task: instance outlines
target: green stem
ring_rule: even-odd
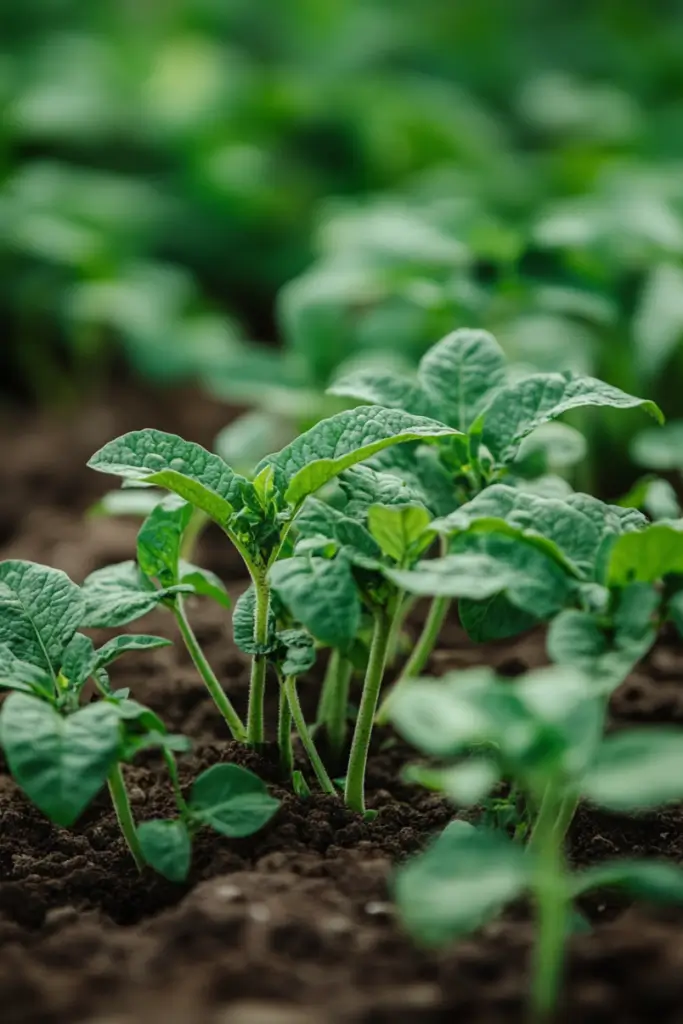
[[[174,607],[174,614],[187,649],[214,702],[224,718],[232,736],[236,740],[243,743],[246,738],[246,732],[242,722],[205,657],[187,617],[182,598],[177,596]]]
[[[383,609],[376,612],[374,633],[352,745],[346,780],[345,799],[348,807],[363,814],[365,810],[364,792],[366,767],[372,731],[379,695],[383,681],[393,616]]]
[[[120,828],[137,868],[141,872],[144,868],[146,863],[138,840],[136,827],[132,812],[128,795],[120,765],[118,762],[110,772],[108,778],[108,786],[115,812]]]
[[[198,540],[211,519],[202,510],[194,509],[188,525],[183,535],[180,554],[182,559],[189,562],[193,561]]]
[[[388,644],[387,665],[393,666],[398,658],[401,638],[406,621],[417,601],[416,595],[402,595],[399,612],[394,619],[392,626],[390,639]]]
[[[293,768],[292,727],[292,716],[289,701],[284,686],[281,681],[279,701],[278,730],[278,741],[281,771],[288,778],[292,778]]]
[[[532,837],[530,848],[536,859],[534,889],[537,911],[537,930],[533,964],[531,1000],[531,1019],[541,1024],[550,1020],[557,1002],[564,969],[564,950],[569,927],[570,900],[564,856],[563,809],[565,804],[549,787],[541,806]]]
[[[316,724],[324,726],[331,753],[337,758],[342,754],[346,740],[349,687],[353,671],[352,662],[337,649],[333,649],[330,656],[319,702]]]
[[[179,812],[184,817],[188,814],[189,810],[181,789],[176,760],[172,752],[165,749],[163,754],[169,773],[174,794]]]
[[[388,723],[390,717],[392,705],[398,692],[403,688],[407,680],[416,678],[422,673],[427,664],[438,639],[445,620],[451,605],[451,598],[437,597],[432,600],[429,612],[418,641],[411,655],[407,661],[398,679],[391,688],[384,699],[379,709],[376,720],[378,725],[384,725]]]
[[[285,679],[284,686],[292,717],[303,746],[318,780],[324,792],[331,795],[336,795],[337,791],[327,772],[318,752],[305,720],[298,696],[296,677],[290,676]]]
[[[257,746],[263,743],[265,738],[264,719],[264,708],[267,665],[267,659],[265,653],[256,653],[252,659],[247,726],[247,740],[250,745]],[[257,572],[253,577],[256,602],[255,607],[254,640],[258,647],[264,650],[267,645],[269,620],[270,594],[268,585],[265,575]]]

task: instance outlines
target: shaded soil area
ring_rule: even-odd
[[[169,727],[193,738],[193,752],[182,760],[181,781],[187,787],[202,768],[217,762],[237,762],[258,771],[283,803],[277,815],[257,836],[234,842],[213,834],[199,835],[189,883],[177,887],[149,873],[139,877],[126,852],[104,793],[71,832],[55,828],[18,793],[0,760],[0,1017],[4,1024],[397,1024],[523,1021],[532,933],[524,913],[496,923],[455,946],[437,953],[417,949],[402,931],[389,899],[393,865],[418,850],[453,814],[441,799],[402,782],[400,772],[412,753],[387,730],[377,735],[368,773],[369,804],[380,813],[368,824],[328,797],[298,800],[283,785],[272,748],[258,755],[233,744],[182,647],[131,655],[114,667],[115,682],[162,714]],[[107,479],[84,470],[85,461],[99,445],[123,430],[149,425],[170,429],[207,444],[226,419],[227,411],[195,395],[125,395],[81,411],[68,422],[7,416],[0,423],[0,557],[28,558],[59,566],[79,581],[94,568],[131,556],[137,527],[133,521],[83,517],[91,502],[107,488]],[[632,906],[604,897],[591,906],[595,931],[572,941],[565,998],[557,1020],[569,1022],[683,1022],[683,913]],[[683,861],[683,812],[677,807],[635,818],[611,816],[583,806],[572,829],[571,856],[578,865],[620,855],[661,856]],[[668,635],[613,697],[613,724],[683,721],[683,649]],[[479,648],[465,640],[455,620],[448,624],[431,666],[433,673],[487,662],[511,677],[545,661],[543,635],[531,634],[514,641]],[[231,641],[229,616],[211,605],[196,602],[188,610],[210,660],[240,710],[245,708],[248,677],[246,661]],[[141,820],[171,812],[172,802],[164,769],[150,754],[126,772],[135,814]],[[202,543],[201,561],[223,576],[236,597],[243,585],[238,563],[222,538],[209,532]],[[173,624],[161,611],[130,628],[175,637]],[[301,685],[303,705],[313,708],[320,679],[316,675]],[[271,685],[267,713],[274,724],[276,692]]]

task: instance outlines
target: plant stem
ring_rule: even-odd
[[[437,597],[432,600],[428,615],[417,643],[403,669],[398,679],[393,685],[382,702],[376,718],[377,724],[384,725],[388,723],[393,702],[407,680],[418,677],[423,671],[435,646],[451,604],[451,598]]]
[[[352,662],[337,649],[333,649],[330,656],[319,702],[316,724],[324,726],[331,753],[337,758],[341,756],[346,739],[348,699],[350,682],[353,671]]]
[[[123,835],[137,868],[141,872],[144,868],[146,863],[138,840],[136,827],[131,808],[120,764],[118,762],[110,772],[108,778],[108,786],[117,819]]]
[[[162,752],[166,763],[179,812],[184,816],[188,813],[188,805],[184,798],[180,784],[176,761],[172,752],[166,749]]]
[[[264,723],[264,708],[267,662],[265,653],[256,653],[252,659],[247,726],[247,742],[254,747],[263,743],[265,738]],[[268,641],[268,635],[270,600],[270,592],[265,574],[256,572],[253,577],[255,600],[254,640],[258,647],[265,649]]]
[[[350,808],[361,813],[365,811],[364,791],[366,767],[375,714],[384,674],[393,617],[384,608],[375,613],[375,628],[352,745],[346,780],[345,801]]]
[[[236,740],[243,743],[246,738],[246,732],[242,722],[205,657],[187,617],[182,597],[178,596],[174,605],[174,614],[187,649],[214,702],[224,718],[232,736]]]
[[[182,539],[180,555],[183,560],[191,562],[194,556],[197,542],[210,520],[209,516],[201,510],[195,508],[185,531]]]
[[[337,791],[322,762],[305,720],[298,696],[296,676],[290,676],[285,679],[284,687],[292,717],[303,746],[318,780],[324,792],[331,795],[336,795]]]
[[[565,804],[549,787],[541,806],[532,837],[531,848],[537,862],[534,885],[537,913],[537,933],[534,954],[531,1000],[531,1018],[538,1024],[549,1021],[556,1005],[561,984],[564,966],[564,949],[568,931],[570,903],[563,849],[564,833],[560,824]]]
[[[393,622],[388,648],[387,661],[387,666],[393,666],[399,654],[399,649],[402,632],[408,617],[417,601],[416,595],[402,595],[400,605],[400,609]]]
[[[292,726],[292,717],[290,705],[284,686],[281,680],[279,703],[278,728],[278,741],[281,770],[286,777],[291,778],[293,771]]]

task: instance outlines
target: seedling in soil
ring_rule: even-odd
[[[254,586],[255,602],[254,640],[259,650],[253,655],[246,740],[253,745],[264,742],[263,712],[267,659],[263,647],[267,646],[270,609],[269,570],[282,553],[292,525],[306,497],[350,467],[397,443],[413,441],[434,441],[455,435],[457,431],[433,420],[394,409],[360,407],[322,421],[274,455],[262,460],[252,481],[233,471],[220,457],[177,436],[154,430],[135,431],[109,443],[90,460],[91,468],[132,481],[168,489],[219,524],[240,554]]]
[[[393,705],[392,716],[398,730],[425,754],[457,762],[444,768],[414,768],[411,777],[441,791],[457,805],[473,807],[490,796],[500,781],[509,782],[524,799],[530,820],[530,838],[526,847],[504,833],[454,820],[427,851],[398,872],[395,883],[396,899],[408,929],[423,943],[439,945],[476,929],[526,893],[533,898],[537,928],[530,997],[533,1020],[547,1021],[554,1011],[562,979],[566,943],[572,927],[572,903],[592,890],[614,886],[647,900],[683,902],[683,872],[672,864],[623,859],[573,873],[566,860],[565,839],[579,800],[586,797],[592,804],[617,812],[644,811],[683,797],[683,730],[652,727],[622,732],[603,739],[604,697],[596,694],[591,680],[576,670],[556,667],[527,675],[514,683],[499,681],[487,670],[477,670],[438,680],[407,683]]]
[[[413,445],[379,455],[371,464],[397,474],[420,491],[435,515],[443,517],[493,484],[506,480],[521,489],[549,489],[563,496],[569,490],[563,480],[543,475],[555,465],[569,466],[582,458],[586,447],[580,434],[566,425],[551,423],[566,412],[591,405],[625,409],[641,407],[661,422],[663,414],[653,402],[637,398],[594,378],[565,373],[535,373],[521,379],[511,379],[504,353],[493,336],[483,330],[457,330],[433,346],[421,360],[415,379],[367,368],[339,378],[330,389],[331,394],[423,414],[458,428],[459,434],[430,452]],[[461,595],[436,592],[424,628],[406,668],[405,678],[418,676],[425,667],[453,597]],[[510,614],[506,597],[494,595],[488,618],[491,624],[502,617],[507,627],[529,620],[526,612],[518,608]],[[380,720],[387,720],[388,706],[380,710]],[[479,609],[470,609],[472,620],[477,618]]]

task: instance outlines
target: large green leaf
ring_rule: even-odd
[[[649,525],[645,530],[622,535],[615,541],[611,550],[608,571],[608,582],[614,586],[623,586],[631,581],[656,582],[670,574],[683,574],[683,530],[663,523]]]
[[[64,652],[82,622],[85,605],[80,589],[65,573],[49,567],[26,561],[9,560],[0,563],[0,643],[6,644],[17,658],[44,669],[56,679]]]
[[[190,870],[192,853],[192,844],[190,835],[185,824],[180,820],[153,819],[139,825],[137,829],[138,839],[146,862],[157,872],[171,881],[180,883],[185,880]]]
[[[279,801],[269,795],[267,787],[254,773],[233,764],[218,764],[208,769],[197,778],[191,792],[189,808],[194,819],[202,824],[211,826],[215,831],[232,838],[239,838],[251,835],[265,825],[280,807]]]
[[[179,436],[152,429],[130,432],[110,442],[94,455],[88,464],[90,468],[126,479],[154,484],[173,492],[209,516],[221,525],[226,525],[235,510],[243,507],[242,490],[249,486],[248,481],[234,472],[221,458],[195,443],[186,441]]]
[[[438,945],[471,932],[497,913],[508,903],[520,896],[532,881],[533,859],[524,849],[499,832],[480,830],[464,822],[455,821],[422,853],[397,872],[394,884],[395,894],[400,913],[409,932],[421,942],[430,945]]]
[[[670,904],[683,902],[683,872],[679,866],[661,861],[639,861],[627,859],[598,865],[574,875],[572,881],[572,896],[577,898],[589,892],[604,888],[621,888],[636,897],[658,903]]]
[[[505,382],[505,355],[495,338],[484,330],[460,329],[448,335],[430,349],[421,360],[418,373],[418,380],[436,408],[444,411],[447,422],[462,431],[468,430],[481,408],[483,402]]]
[[[325,644],[335,647],[347,647],[355,639],[360,625],[361,613],[361,603],[350,560],[342,553],[331,559],[310,556],[297,556],[279,561],[270,569],[271,586],[296,620],[304,625],[316,639]]]
[[[58,825],[67,826],[73,824],[103,785],[118,756],[121,743],[119,716],[115,706],[103,702],[83,707],[71,716],[63,717],[51,705],[20,693],[13,693],[5,702],[0,720],[0,733],[4,750],[13,777],[39,809]]]
[[[191,592],[191,588],[180,586],[156,589],[147,581],[134,561],[128,561],[94,571],[84,582],[82,592],[85,602],[85,610],[81,616],[80,626],[90,628],[99,627],[106,628],[122,626],[131,622],[150,612],[166,599],[179,592]]]
[[[343,471],[367,459],[389,446],[408,441],[430,441],[451,436],[458,432],[434,420],[376,406],[362,406],[340,413],[317,424],[275,455],[269,457],[257,469],[269,464],[274,466],[276,485],[291,505],[298,506],[307,497]]]
[[[625,409],[641,407],[659,421],[663,422],[662,413],[654,402],[629,395],[617,388],[595,378],[578,376],[570,373],[550,373],[532,375],[498,391],[488,408],[482,413],[472,429],[482,428],[482,440],[498,462],[510,462],[516,455],[523,439],[539,426],[573,409],[588,406],[602,406]]]
[[[652,808],[673,800],[683,800],[683,730],[671,728],[644,728],[621,732],[606,738],[582,783],[582,790],[587,799],[615,811],[625,811]]]

